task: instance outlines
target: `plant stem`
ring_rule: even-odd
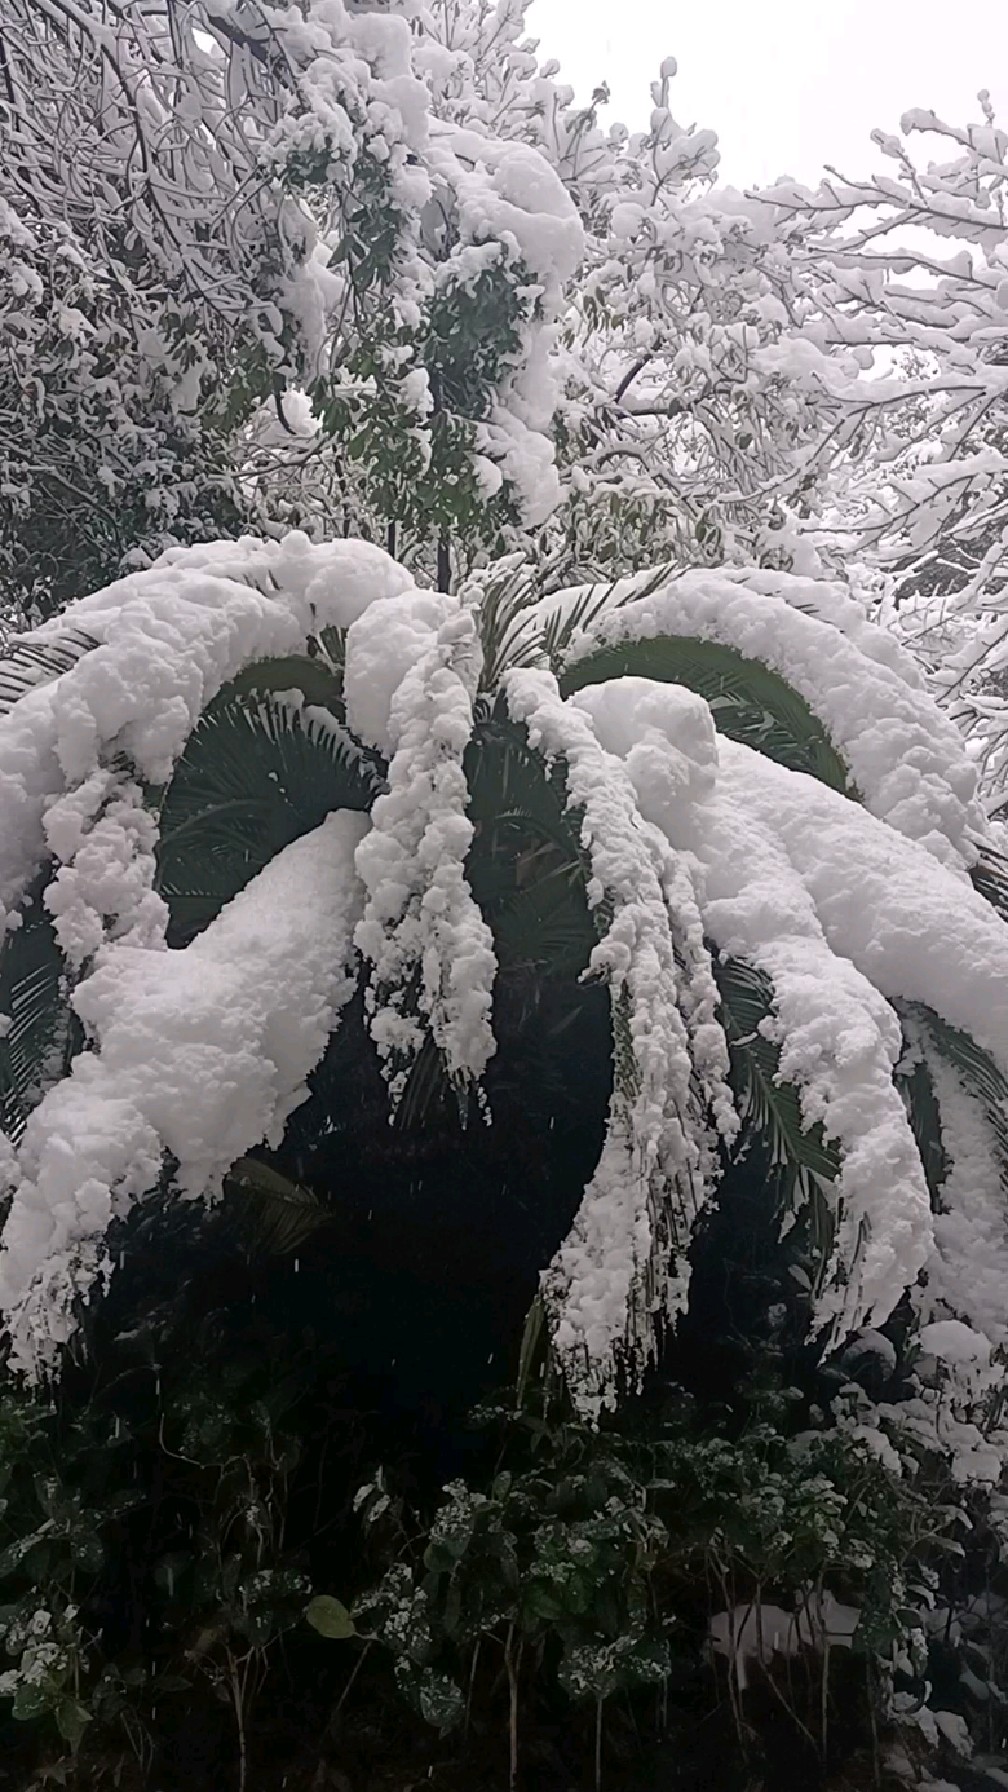
[[[509,1625],[505,1649],[505,1661],[509,1691],[509,1792],[516,1792],[518,1773],[518,1668],[521,1650],[519,1645],[517,1657],[512,1652],[514,1625]]]

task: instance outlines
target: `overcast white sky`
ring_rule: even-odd
[[[709,0],[680,7],[665,0],[534,0],[527,23],[540,42],[540,55],[560,58],[563,75],[585,99],[599,79],[607,79],[614,100],[607,115],[640,129],[647,121],[650,82],[665,54],[676,56],[679,70],[671,85],[670,106],[679,123],[709,126],[717,132],[721,150],[721,179],[731,185],[768,184],[783,172],[815,185],[825,160],[854,176],[882,165],[868,135],[874,126],[897,132],[900,114],[911,105],[932,108],[956,126],[981,118],[976,92],[987,86],[1001,127],[1008,127],[1008,0]]]

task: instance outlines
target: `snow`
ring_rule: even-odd
[[[989,1364],[991,1349],[990,1341],[959,1320],[943,1320],[923,1326],[919,1331],[918,1340],[922,1353],[952,1365],[971,1364]]]
[[[836,1194],[844,1201],[835,1271],[863,1232],[858,1276],[825,1292],[817,1318],[832,1323],[835,1337],[868,1321],[882,1323],[903,1286],[912,1284],[931,1244],[930,1205],[918,1154],[891,1077],[901,1049],[901,1027],[889,1003],[897,999],[924,1003],[953,1025],[969,1031],[1003,1069],[1008,1067],[1008,1012],[999,991],[1008,995],[1008,936],[1000,919],[953,871],[935,861],[922,843],[906,839],[818,781],[785,770],[735,742],[721,740],[719,791],[682,838],[705,864],[704,924],[722,951],[736,952],[766,971],[774,984],[783,1051],[781,1070],[802,1092],[804,1113],[840,1140],[842,1169]]]
[[[614,1354],[625,1341],[632,1357],[652,1344],[656,1314],[679,1311],[686,1301],[689,1274],[685,1254],[693,1224],[708,1191],[711,1170],[710,1143],[692,1094],[689,1037],[680,1006],[680,983],[665,891],[678,869],[662,834],[640,817],[629,771],[600,743],[588,713],[562,701],[551,673],[512,669],[502,681],[511,717],[525,725],[530,743],[550,761],[563,754],[569,807],[582,812],[581,839],[590,856],[589,904],[594,910],[607,897],[613,905],[612,919],[593,950],[588,973],[609,983],[617,1038],[624,1026],[634,1059],[634,1088],[615,1087],[604,1149],[569,1236],[544,1277],[544,1293],[554,1321],[554,1342],[585,1410],[594,1410],[610,1390]],[[717,1086],[721,1114],[731,1105],[720,1079]],[[698,925],[690,943],[703,954],[702,933]],[[671,1273],[663,1265],[670,1243],[675,1256]],[[712,1069],[723,1076],[723,1065],[712,1051]]]
[[[462,761],[473,729],[473,702],[483,661],[474,615],[457,597],[432,596],[375,606],[348,631],[346,653],[347,715],[390,752],[387,794],[378,797],[372,808],[373,828],[358,849],[357,868],[369,895],[355,943],[373,966],[366,998],[372,1035],[389,1082],[393,1106],[401,1096],[411,1066],[429,1028],[457,1087],[479,1079],[495,1049],[490,1014],[496,961],[491,933],[465,879],[464,863],[474,832],[466,811],[469,794]]]
[[[394,753],[397,739],[390,720],[395,694],[402,682],[435,643],[437,631],[450,609],[438,593],[410,589],[383,602],[365,607],[348,628],[345,652],[344,692],[348,725],[364,742],[378,748],[388,759]]]
[[[459,212],[459,230],[463,243],[481,244],[490,239],[500,242],[527,265],[530,271],[559,286],[573,274],[584,252],[584,233],[578,212],[559,177],[538,150],[520,142],[497,139],[473,129],[464,129],[440,119],[431,119],[429,159],[436,180],[439,176],[454,194]]]
[[[845,762],[867,809],[903,834],[921,841],[942,863],[969,867],[977,858],[973,836],[985,830],[985,817],[975,795],[976,774],[954,725],[929,697],[910,655],[837,586],[787,574],[750,570],[674,574],[639,596],[654,577],[617,581],[598,617],[574,639],[565,663],[573,667],[598,647],[666,635],[715,641],[778,672],[805,700]],[[584,588],[540,601],[529,624],[572,606]]]
[[[32,1376],[52,1364],[58,1343],[72,1331],[71,1302],[108,1270],[101,1241],[109,1222],[156,1184],[166,1150],[179,1161],[174,1183],[180,1194],[196,1198],[216,1188],[234,1159],[263,1141],[278,1146],[286,1118],[307,1094],[306,1076],[319,1059],[356,982],[352,934],[363,904],[352,857],[368,825],[367,818],[340,811],[280,853],[186,949],[171,952],[126,941],[104,946],[96,968],[72,998],[93,1047],[75,1058],[70,1075],[51,1088],[31,1115],[20,1146],[5,1170],[14,1195],[0,1250],[0,1301],[12,1338],[11,1366]]]
[[[82,789],[100,770],[99,761],[112,750],[127,754],[139,776],[156,784],[167,780],[202,710],[221,687],[254,659],[302,651],[309,636],[328,626],[347,628],[372,602],[413,590],[411,575],[376,548],[362,542],[314,544],[295,531],[278,543],[248,539],[168,552],[148,570],[131,575],[73,604],[63,616],[33,632],[33,642],[57,641],[67,625],[85,630],[100,643],[57,679],[24,695],[0,721],[0,785],[4,794],[4,827],[0,845],[0,912],[13,909],[51,846],[59,852],[69,839],[65,831],[46,841],[46,810],[56,801]]]
[[[820,1600],[812,1600],[795,1611],[788,1611],[772,1603],[752,1603],[715,1613],[709,1622],[709,1634],[714,1651],[728,1657],[736,1676],[739,1692],[744,1691],[749,1684],[750,1662],[769,1667],[777,1654],[795,1658],[803,1648],[851,1647],[860,1617],[860,1608],[839,1603],[829,1589],[824,1589]]]
[[[789,771],[738,743],[721,738],[718,805],[727,798],[733,826],[742,827],[743,817],[778,846],[795,901],[810,901],[831,951],[852,963],[886,998],[925,1003],[951,1024],[967,1032],[1008,1072],[1008,932],[1003,921],[954,869],[935,862],[925,842],[907,838],[811,777]],[[722,852],[727,855],[730,843],[722,836]]]
[[[990,1119],[939,1066],[935,1073],[951,1165],[936,1215],[893,1072],[907,1045],[898,1008],[921,1003],[973,1037],[1008,1076],[1008,931],[965,876],[984,830],[958,733],[929,700],[911,660],[838,587],[773,572],[716,572],[618,584],[570,652],[572,666],[598,645],[671,633],[725,643],[781,672],[821,718],[857,782],[863,805],[716,732],[711,706],[687,689],[634,676],[583,688],[565,703],[551,673],[514,668],[502,680],[509,711],[547,761],[562,756],[571,811],[578,812],[599,936],[588,972],[610,986],[619,1068],[603,1152],[572,1229],[543,1278],[558,1354],[586,1411],[611,1397],[616,1358],[644,1359],[658,1320],[686,1304],[690,1230],[715,1181],[718,1144],[738,1131],[708,943],[766,973],[775,993],[764,1031],[781,1045],[780,1075],[798,1088],[806,1125],[819,1120],[840,1151],[834,1250],[813,1323],[833,1344],[883,1319],[924,1268],[923,1325],[966,1324],[1000,1347],[1006,1335],[998,1297],[1007,1263]],[[238,934],[225,972],[228,910],[184,955],[165,949],[165,905],[152,889],[157,818],[144,801],[144,784],[166,780],[205,703],[244,666],[265,655],[296,653],[325,626],[344,629],[348,725],[389,758],[388,790],[375,801],[372,831],[356,836],[355,944],[370,962],[367,1007],[395,1101],[428,1029],[457,1088],[478,1082],[492,1053],[493,941],[464,876],[472,832],[463,764],[482,669],[478,580],[464,597],[417,590],[409,573],[372,546],[291,534],[279,542],[244,540],[179,551],[77,604],[34,639],[82,627],[99,643],[56,679],[28,690],[0,720],[5,827],[0,840],[0,894],[16,926],[16,904],[41,863],[53,860],[48,901],[95,1047],[40,1104],[7,1174],[18,1190],[4,1242],[1,1293],[23,1340],[46,1306],[47,1276],[56,1276],[53,1327],[65,1323],[67,1279],[85,1288],[99,1270],[102,1221],[151,1183],[166,1148],[180,1158],[183,1186],[211,1183],[248,1142],[253,1108],[271,1137],[299,1090],[266,1043],[288,1009],[279,976],[262,987],[245,1059],[227,1029],[227,1012],[248,1016]],[[197,1035],[187,1033],[176,1085],[167,1073],[176,1004],[192,1014],[220,1068],[197,1072]],[[579,595],[571,591],[538,604],[517,623],[517,644]],[[299,1020],[319,1051],[321,1009],[296,981]],[[949,1367],[964,1426],[975,1392],[959,1355]],[[287,901],[278,949],[305,917]],[[193,1133],[188,1143],[173,1132],[176,1097]],[[314,940],[302,976],[320,975]],[[987,1445],[973,1426],[973,1462]],[[923,1390],[920,1423],[935,1417]]]
[[[661,734],[641,730],[652,761],[636,788],[643,815],[662,825],[672,845],[695,855],[697,892],[705,930],[726,956],[740,956],[769,975],[774,988],[774,1020],[769,1031],[781,1044],[780,1075],[799,1086],[806,1125],[821,1119],[827,1135],[840,1139],[842,1164],[836,1199],[838,1227],[826,1294],[820,1301],[819,1324],[834,1323],[836,1336],[865,1322],[907,1265],[918,1261],[930,1238],[927,1191],[917,1152],[892,1075],[903,1044],[898,1020],[876,988],[843,958],[834,958],[806,889],[769,825],[760,825],[746,790],[734,792],[724,770],[738,763],[755,783],[768,761],[728,740],[714,744],[711,716],[700,698],[664,697],[667,687],[625,678],[585,693],[604,744],[635,752],[636,719],[654,718],[664,702],[677,725],[660,758]],[[697,758],[707,778],[702,799],[686,805],[669,804],[668,790],[682,776],[684,721],[692,721]],[[881,1216],[876,1214],[879,1186],[892,1189]],[[863,814],[839,795],[832,793],[839,808],[863,819]],[[710,787],[712,749],[721,757],[716,783]],[[795,774],[781,773],[789,792]],[[846,1279],[856,1261],[860,1274]]]
[[[997,1144],[989,1121],[975,1096],[968,1092],[956,1070],[933,1052],[929,1058],[929,1070],[939,1107],[943,1148],[949,1166],[940,1189],[941,1210],[933,1216],[934,1251],[927,1265],[927,1291],[919,1297],[923,1313],[931,1318],[944,1307],[967,1314],[993,1347],[1002,1348],[1008,1343],[1008,1316],[1004,1293],[1008,1282],[1008,1232]],[[947,1344],[939,1353],[949,1365],[969,1360],[950,1349]],[[929,1328],[933,1340],[940,1335]]]

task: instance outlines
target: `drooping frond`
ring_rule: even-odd
[[[730,698],[717,715],[718,730],[842,789],[859,796],[869,811],[903,834],[921,841],[943,862],[972,866],[988,825],[975,795],[976,774],[957,731],[927,692],[909,656],[836,588],[782,574],[690,571],[641,588],[635,580],[622,580],[608,591],[605,605],[570,643],[561,676],[565,689],[574,689],[579,664],[605,652],[615,657],[599,662],[598,678],[613,678],[624,669],[618,654],[635,645],[634,672],[640,676],[703,681],[703,693]],[[525,619],[530,635],[553,613],[581,602],[582,590],[545,600]],[[664,645],[666,638],[689,644],[694,657],[701,642],[728,651],[707,661],[686,658],[680,675],[675,650]],[[755,663],[744,674],[740,662]],[[653,670],[646,648],[655,652]]]
[[[102,1238],[112,1218],[157,1185],[165,1152],[174,1160],[177,1192],[197,1197],[215,1188],[234,1161],[262,1142],[278,1146],[287,1117],[307,1094],[306,1077],[318,1060],[357,981],[352,936],[363,903],[353,857],[368,824],[364,816],[341,811],[279,853],[189,946],[175,951],[124,944],[108,945],[98,966],[75,990],[75,1006],[96,1049],[81,1053],[30,1115],[17,1156],[15,1187],[0,1252],[0,1301],[7,1316],[14,1365],[30,1374],[53,1361],[60,1342],[74,1329],[73,1305],[107,1269]]]
[[[919,1007],[904,1014],[908,1060],[914,1067],[905,1087],[924,1162],[932,1167],[933,1244],[910,1294],[923,1350],[942,1360],[935,1372],[923,1374],[906,1415],[900,1409],[896,1423],[908,1423],[926,1449],[937,1439],[950,1457],[955,1479],[995,1484],[1000,1480],[1008,1439],[1002,1420],[1006,1379],[1004,1352],[1008,1339],[1005,1287],[1008,1282],[1008,1220],[1004,1142],[1005,1111],[999,1097],[994,1111],[989,1100],[1002,1080],[989,1059],[981,1067],[985,1093],[978,1093],[971,1080],[979,1055],[973,1044]]]
[[[268,697],[236,696],[230,686],[208,707],[189,741],[161,803],[157,886],[171,912],[170,943],[182,944],[195,936],[285,846],[318,826],[334,810],[368,811],[384,786],[382,761],[359,745],[335,718]]]
[[[81,658],[99,645],[97,639],[82,629],[62,626],[58,631],[36,638],[31,635],[14,636],[4,642],[0,654],[0,715],[7,714],[26,693],[53,680],[72,668]]]
[[[331,1224],[331,1218],[317,1196],[310,1190],[284,1176],[271,1166],[253,1157],[245,1156],[234,1163],[224,1179],[225,1219],[234,1226],[247,1250],[257,1256],[290,1256],[320,1230]]]
[[[708,1192],[712,1160],[709,1119],[697,1102],[689,1030],[680,1005],[682,984],[665,888],[677,875],[672,856],[659,829],[646,825],[637,808],[632,778],[619,759],[601,744],[591,718],[563,700],[550,673],[515,669],[505,679],[504,690],[511,718],[524,725],[529,743],[550,762],[562,757],[568,804],[580,816],[581,842],[589,862],[587,897],[591,909],[606,901],[607,915],[589,961],[589,974],[609,984],[613,1015],[615,1082],[603,1152],[570,1234],[543,1280],[558,1355],[586,1411],[612,1396],[614,1363],[625,1350],[631,1375],[637,1372],[664,1317],[683,1308],[688,1284],[686,1253],[693,1224]]]
[[[60,619],[59,630],[72,629],[98,643],[37,693],[0,717],[0,787],[4,792],[4,824],[0,832],[0,904],[15,905],[50,854],[44,823],[53,800],[70,797],[123,755],[134,777],[148,787],[166,785],[198,719],[215,696],[250,665],[303,654],[309,643],[346,628],[368,605],[413,588],[409,574],[368,543],[335,541],[315,546],[295,532],[280,542],[243,540],[169,551],[146,573],[132,575],[73,603]],[[55,636],[56,625],[46,625],[37,638],[46,644]]]
[[[941,1116],[935,1088],[933,1069],[904,1013],[900,1016],[904,1021],[905,1051],[896,1070],[896,1080],[904,1099],[925,1176],[933,1214],[940,1209],[941,1192],[948,1170],[948,1161],[943,1139]]]
[[[1008,1068],[1008,940],[1002,922],[961,873],[939,865],[922,848],[811,779],[801,779],[738,744],[722,741],[717,787],[680,839],[697,852],[703,867],[705,925],[720,949],[757,965],[774,983],[775,1037],[782,1047],[780,1071],[801,1090],[804,1117],[820,1120],[840,1146],[841,1174],[834,1188],[843,1208],[832,1292],[825,1288],[819,1316],[842,1329],[884,1316],[901,1288],[911,1285],[931,1246],[931,1204],[917,1148],[892,1080],[904,1048],[896,1009],[915,1002],[941,1015],[947,1049],[957,1051],[994,1113]]]
[[[66,964],[57,940],[53,922],[42,899],[47,880],[44,874],[36,883],[21,909],[21,925],[7,933],[0,944],[0,1128],[15,1144],[20,1141],[29,1115],[49,1084],[65,1074],[79,1038],[79,1026],[69,1007]]]
[[[705,698],[712,712],[718,731],[761,752],[781,764],[809,774],[845,794],[855,795],[850,774],[820,720],[786,680],[755,659],[747,659],[733,647],[695,638],[665,635],[649,639],[628,639],[575,660],[561,675],[561,688],[566,695],[591,685],[632,675],[683,686]]]
[[[490,1020],[496,962],[491,932],[469,888],[464,866],[473,835],[463,758],[471,737],[481,655],[473,613],[456,598],[442,597],[434,604],[390,603],[365,615],[348,631],[346,676],[351,715],[364,703],[372,715],[371,739],[386,731],[391,748],[387,790],[373,803],[373,830],[362,843],[356,862],[369,896],[355,941],[372,966],[366,997],[370,1028],[396,1107],[428,1028],[443,1058],[449,1079],[461,1096],[479,1079],[496,1047]],[[388,676],[388,623],[407,637],[412,659],[398,683]],[[379,697],[384,719],[375,710],[375,691],[361,686],[376,661],[384,665],[386,697]]]
[[[773,1015],[774,993],[770,979],[739,958],[715,958],[715,973],[721,1000],[721,1013],[730,1052],[732,1085],[743,1124],[758,1134],[780,1176],[779,1215],[783,1232],[801,1218],[808,1229],[811,1253],[824,1272],[834,1244],[835,1188],[842,1167],[836,1143],[825,1140],[821,1119],[808,1126],[804,1121],[799,1090],[780,1075],[781,1046],[763,1030]]]
[[[962,1081],[983,1109],[995,1145],[1002,1184],[1008,1192],[1008,1077],[990,1055],[964,1030],[954,1026],[922,1004],[907,1004],[906,1013],[932,1067],[937,1062],[947,1065]]]

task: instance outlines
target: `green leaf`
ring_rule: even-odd
[[[13,1716],[16,1720],[26,1722],[31,1721],[45,1714],[52,1709],[56,1696],[51,1686],[44,1684],[31,1684],[22,1682],[13,1698],[11,1710]]]
[[[668,1648],[664,1641],[629,1632],[611,1642],[594,1642],[567,1649],[558,1669],[558,1680],[570,1697],[575,1700],[587,1697],[605,1699],[621,1688],[639,1685],[660,1684],[668,1674],[669,1666]]]
[[[248,1247],[258,1256],[280,1257],[292,1254],[313,1234],[331,1223],[330,1216],[315,1194],[257,1159],[247,1156],[236,1161],[224,1180],[225,1210],[241,1232]]]
[[[56,1722],[61,1735],[68,1742],[75,1753],[78,1749],[87,1725],[91,1720],[90,1714],[80,1702],[72,1698],[66,1698],[61,1700],[56,1709]]]
[[[314,1597],[307,1606],[305,1616],[308,1622],[320,1635],[332,1640],[345,1640],[355,1635],[355,1623],[347,1607],[334,1596],[322,1594]]]
[[[0,655],[0,715],[9,713],[16,702],[28,692],[52,681],[73,668],[80,659],[100,645],[97,639],[76,628],[62,628],[59,632],[41,637],[30,634],[15,636],[6,642]]]
[[[806,1210],[810,1224],[810,1244],[824,1269],[833,1241],[832,1206],[829,1189],[841,1172],[837,1145],[825,1141],[821,1124],[808,1128],[803,1126],[799,1094],[794,1086],[779,1079],[780,1047],[760,1033],[760,1024],[773,1013],[773,989],[769,979],[741,959],[713,958],[720,999],[722,1021],[729,1047],[732,1085],[742,1120],[756,1130],[781,1176],[780,1205],[782,1220]]]
[[[384,768],[341,724],[316,718],[305,722],[299,712],[270,698],[239,696],[229,687],[208,707],[190,738],[165,795],[161,810],[157,884],[170,909],[169,945],[183,945],[204,929],[228,901],[286,846],[321,824],[328,813],[341,808],[367,812],[383,787]]]
[[[568,809],[564,766],[559,760],[549,770],[520,725],[510,722],[499,706],[495,713],[478,715],[464,762],[469,791],[468,813],[476,832],[465,868],[473,893],[491,928],[500,965],[545,964],[553,974],[580,975],[597,940],[597,915],[588,909],[586,889],[589,867],[581,842],[581,813]]]
[[[69,1005],[65,960],[57,941],[54,925],[43,899],[49,876],[48,869],[34,881],[21,908],[21,926],[4,935],[0,948],[0,1016],[8,1016],[9,1026],[0,1037],[0,1127],[16,1143],[21,1139],[29,1114],[49,1083],[63,1074],[83,1038],[80,1026]]]
[[[779,764],[808,774],[851,798],[857,796],[846,766],[823,725],[802,697],[777,673],[729,646],[690,637],[660,636],[645,640],[627,640],[594,651],[566,666],[559,680],[564,697],[584,687],[630,675],[686,686],[706,699],[712,710],[718,731],[757,750]]]
[[[933,1211],[940,1211],[941,1189],[948,1171],[948,1161],[943,1142],[940,1112],[929,1066],[925,1059],[918,1059],[907,1074],[897,1070],[895,1079],[902,1093],[924,1171]]]
[[[465,1701],[461,1689],[447,1676],[428,1669],[421,1674],[419,1681],[419,1706],[421,1714],[427,1723],[436,1728],[443,1734],[457,1727],[464,1717]]]
[[[229,689],[235,696],[259,695],[268,697],[280,692],[299,690],[307,704],[329,708],[334,711],[337,719],[342,719],[343,697],[343,682],[341,672],[322,658],[300,655],[265,659],[248,665],[232,682]]]
[[[933,1053],[958,1072],[966,1088],[980,1104],[991,1127],[998,1149],[1003,1184],[1008,1188],[1008,1081],[986,1051],[967,1033],[952,1026],[923,1004],[900,1004],[900,1012],[916,1024],[926,1055]]]

